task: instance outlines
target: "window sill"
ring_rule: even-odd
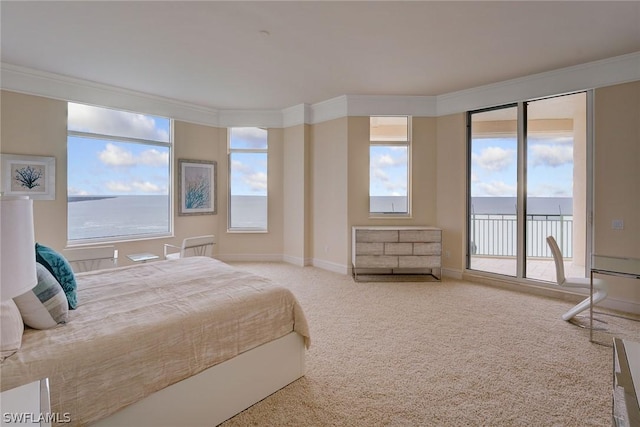
[[[266,234],[270,231],[267,230],[253,229],[227,229],[227,233],[230,234]]]

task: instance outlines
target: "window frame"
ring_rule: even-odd
[[[368,173],[369,181],[368,196],[369,205],[368,210],[369,218],[382,219],[386,219],[412,218],[412,116],[406,115],[375,115],[369,117],[369,143],[368,148],[369,164]],[[407,151],[407,175],[406,179],[407,189],[407,208],[406,212],[371,212],[371,146],[396,147],[406,147]],[[406,117],[407,121],[407,135],[406,140],[372,140],[371,135],[371,119],[375,117],[380,117],[384,118],[391,117]]]
[[[227,233],[269,233],[269,188],[268,184],[269,178],[269,129],[258,126],[235,126],[227,128],[227,159],[228,165],[227,218]],[[255,154],[264,154],[266,159],[266,172],[267,178],[266,201],[265,211],[266,215],[265,221],[266,225],[265,228],[253,227],[232,227],[232,193],[231,189],[232,183],[232,156],[234,153]],[[266,148],[231,148],[231,136],[233,128],[253,128],[267,131],[266,140]]]
[[[66,214],[67,220],[67,230],[66,235],[67,247],[75,247],[98,243],[115,243],[131,241],[149,240],[153,239],[164,238],[173,236],[174,226],[174,204],[173,189],[174,167],[173,163],[174,155],[174,120],[170,118],[161,116],[138,112],[133,112],[121,109],[74,102],[68,102],[68,104],[73,104],[86,105],[92,107],[128,113],[139,114],[146,116],[165,119],[169,121],[169,140],[166,142],[155,140],[134,137],[130,137],[74,130],[70,130],[67,122],[67,145],[66,149],[69,153],[69,138],[72,137],[105,141],[110,141],[118,143],[137,144],[149,147],[158,147],[167,148],[169,157],[168,160],[167,195],[168,199],[167,209],[168,219],[168,227],[167,231],[154,233],[132,234],[117,236],[84,238],[80,239],[70,239],[68,222],[69,218],[68,209]],[[68,165],[69,157],[67,153],[67,177],[66,181],[67,189],[69,184]],[[68,199],[69,195],[67,190],[67,207],[69,203]]]

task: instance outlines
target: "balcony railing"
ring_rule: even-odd
[[[470,229],[472,245],[472,255],[497,256],[516,256],[517,246],[517,228],[516,215],[494,214],[473,214],[471,218]],[[547,258],[552,256],[546,241],[546,236],[553,235],[556,239],[565,258],[573,258],[573,217],[565,215],[528,215],[526,219],[527,247],[527,257],[542,257]]]

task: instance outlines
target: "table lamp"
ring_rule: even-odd
[[[33,201],[26,197],[14,197],[0,196],[0,300],[4,301],[20,295],[32,289],[37,283],[37,279],[35,255],[35,245],[33,219]]]
[[[12,298],[23,294],[37,285],[37,274],[35,256],[35,246],[33,220],[33,202],[27,197],[14,197],[0,196],[0,328],[0,360],[10,356],[20,348],[24,325],[19,311]]]

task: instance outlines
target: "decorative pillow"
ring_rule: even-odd
[[[49,329],[54,327],[61,323],[66,323],[68,316],[68,302],[65,294],[61,286],[55,278],[43,265],[36,263],[38,283],[32,290],[15,298],[14,299],[24,322],[28,326],[35,329]]]
[[[74,310],[77,306],[77,296],[76,292],[77,286],[72,268],[68,262],[61,254],[50,248],[36,243],[36,261],[46,267],[59,283],[62,287],[68,301],[69,308]]]
[[[9,299],[0,303],[0,327],[1,331],[0,336],[0,360],[3,360],[13,354],[20,349],[24,326],[20,313],[13,300]]]

